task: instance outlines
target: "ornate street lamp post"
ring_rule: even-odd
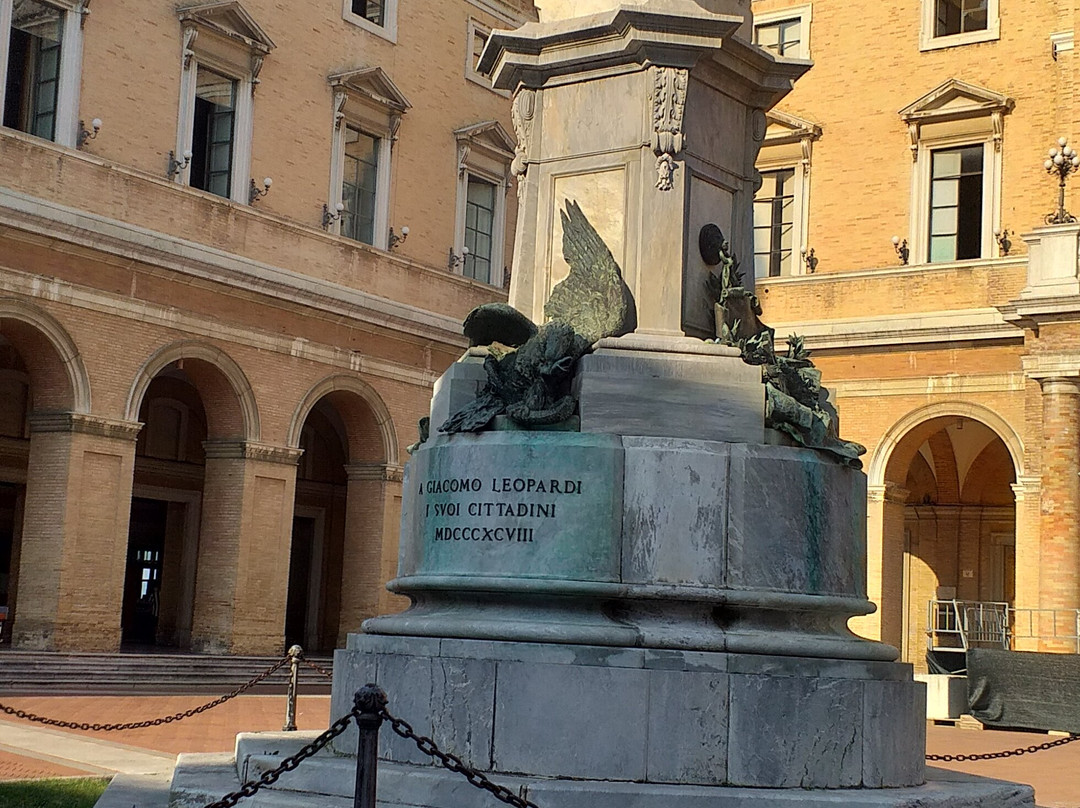
[[[1073,223],[1077,221],[1065,208],[1065,188],[1066,178],[1080,166],[1080,155],[1073,149],[1067,145],[1067,138],[1063,137],[1058,139],[1058,148],[1050,148],[1049,157],[1044,163],[1045,170],[1052,175],[1056,174],[1059,178],[1059,191],[1058,206],[1057,211],[1046,215],[1045,220],[1047,224],[1062,224]]]

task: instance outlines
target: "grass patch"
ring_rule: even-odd
[[[110,781],[106,778],[59,778],[48,779],[4,782],[0,783],[0,808],[92,808]]]

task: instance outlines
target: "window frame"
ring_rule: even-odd
[[[492,92],[505,98],[511,98],[510,91],[497,89],[492,84],[490,78],[476,70],[476,64],[473,59],[473,43],[477,33],[482,33],[489,38],[494,28],[473,17],[469,17],[467,23],[465,63],[465,75],[466,79],[479,85]]]
[[[1001,228],[1002,178],[1002,150],[1005,115],[1015,106],[1012,98],[954,79],[950,79],[898,113],[908,127],[912,164],[908,242],[910,250],[909,263],[914,266],[930,265],[930,224],[932,152],[977,145],[983,146],[982,232],[979,258],[933,263],[937,265],[990,260],[1000,256],[1000,248],[993,234]]]
[[[178,8],[183,40],[181,75],[175,153],[178,157],[193,148],[195,107],[198,70],[200,65],[236,82],[229,197],[225,197],[208,191],[200,192],[245,205],[250,204],[250,191],[254,98],[264,58],[275,46],[237,2],[224,2],[211,5],[205,4]],[[172,178],[175,183],[191,187],[191,160]],[[215,14],[229,14],[245,30],[239,31],[214,19]]]
[[[766,114],[767,129],[754,168],[760,173],[783,170],[794,170],[794,176],[792,220],[794,229],[792,242],[793,262],[792,271],[787,275],[782,273],[780,277],[786,277],[807,274],[805,258],[808,251],[811,175],[813,145],[822,135],[822,128],[815,123],[775,110]],[[756,260],[754,266],[755,278],[769,279],[769,275],[757,275]]]
[[[780,57],[778,53],[777,58],[788,58],[811,59],[811,40],[812,4],[804,4],[766,12],[755,12],[753,16],[752,31],[752,38],[756,45],[758,27],[778,24],[790,20],[798,19],[801,25],[799,54],[795,56],[788,56]]]
[[[927,51],[991,41],[1000,40],[1000,27],[999,0],[987,0],[987,28],[983,30],[936,36],[937,0],[922,0],[922,16],[919,47],[921,51]]]
[[[796,199],[799,187],[798,170],[796,166],[759,169],[759,175],[787,173],[790,175],[790,194],[769,197],[773,202],[773,209],[770,213],[768,225],[758,225],[756,214],[758,205],[763,205],[765,200],[759,200],[756,192],[753,202],[755,209],[753,228],[755,232],[754,251],[753,250],[755,278],[770,278],[796,274],[795,270],[801,250],[798,214]],[[776,275],[771,274],[772,255],[778,251],[773,249],[773,235],[777,225],[772,214],[775,210],[775,199],[791,198],[791,219],[790,226],[792,230],[790,258],[791,266],[789,272],[784,272],[782,262]],[[757,249],[756,237],[757,231],[766,227],[769,229],[769,250],[765,253],[759,253]],[[757,259],[760,254],[769,255],[768,265],[764,273],[758,272]],[[781,217],[781,227],[784,222]]]
[[[353,13],[352,8],[352,0],[343,0],[342,17],[344,21],[393,43],[397,43],[398,0],[384,0],[384,25],[379,25],[360,15]]]
[[[492,249],[488,279],[473,279],[501,289],[504,285],[503,272],[506,268],[507,212],[507,197],[510,187],[511,167],[514,157],[515,142],[497,121],[487,121],[454,131],[458,150],[458,178],[453,253],[458,256],[464,256],[468,185],[470,176],[495,185],[492,239]],[[464,276],[464,259],[451,268],[455,273]]]
[[[88,0],[36,0],[41,4],[56,8],[63,13],[60,60],[53,142],[69,148],[76,148],[79,129],[79,107],[82,75],[83,26],[88,10]],[[4,109],[6,101],[7,71],[13,14],[14,0],[0,0],[0,115]]]
[[[378,140],[378,147],[374,230],[372,247],[388,251],[390,221],[392,164],[396,143],[403,116],[412,106],[380,67],[373,67],[332,74],[327,78],[333,94],[333,113],[329,186],[327,208],[332,211],[343,202],[346,129],[351,128]],[[327,231],[342,236],[342,219],[338,217],[327,223]]]

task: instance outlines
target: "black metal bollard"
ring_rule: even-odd
[[[376,685],[369,683],[355,693],[354,700],[354,708],[359,731],[354,808],[376,808],[377,771],[378,755],[378,735],[383,719],[381,714],[388,701],[386,693]]]

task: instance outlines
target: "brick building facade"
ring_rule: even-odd
[[[514,145],[508,100],[475,74],[475,60],[491,27],[514,27],[536,14],[525,0],[342,0],[284,5],[261,0],[215,2],[0,0],[0,410],[0,604],[7,607],[5,631],[19,648],[114,650],[123,642],[232,653],[276,653],[289,641],[314,649],[334,648],[367,616],[396,607],[383,585],[395,568],[402,463],[437,376],[464,348],[459,322],[475,304],[505,299],[503,267],[509,263],[516,199],[510,188]]]
[[[844,437],[865,444],[870,490],[868,584],[879,610],[856,628],[902,648],[905,658],[921,665],[926,648],[927,608],[933,597],[1012,604],[1035,628],[1016,626],[1016,634],[1043,635],[1043,639],[1017,639],[1017,647],[1076,651],[1076,641],[1054,642],[1051,634],[1076,634],[1080,589],[1080,286],[1077,282],[1077,224],[1046,224],[1044,216],[1056,208],[1057,180],[1043,166],[1060,135],[1080,137],[1080,110],[1075,93],[1080,65],[1072,44],[1077,12],[1067,4],[1013,2],[1009,0],[910,0],[854,3],[754,0],[757,41],[790,58],[811,58],[815,65],[771,116],[758,165],[765,181],[755,203],[755,245],[741,248],[747,264],[753,251],[759,298],[778,335],[803,334],[839,403]],[[1068,183],[1065,207],[1080,207],[1073,181]]]

